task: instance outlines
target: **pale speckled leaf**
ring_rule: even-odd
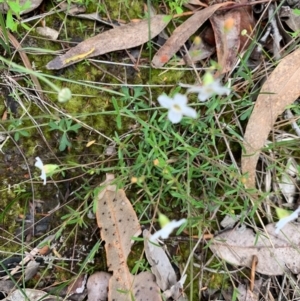
[[[55,300],[59,301],[66,300],[66,301],[69,299],[64,299],[57,296],[49,295],[45,292],[40,290],[32,289],[30,289],[26,288],[28,289],[16,290],[14,291],[2,301],[29,301],[27,300],[34,301],[44,300],[51,301]]]
[[[141,232],[140,226],[135,212],[130,202],[126,196],[124,190],[117,189],[115,185],[110,185],[113,179],[113,175],[107,175],[107,179],[105,183],[106,188],[99,193],[98,198],[96,214],[98,226],[101,230],[101,237],[105,242],[105,246],[108,270],[112,272],[113,274],[109,281],[109,285],[108,300],[128,301],[132,300],[131,296],[135,296],[136,300],[147,301],[145,300],[161,301],[160,292],[158,287],[154,280],[154,276],[150,272],[141,273],[136,276],[131,274],[127,265],[127,261],[131,248],[131,242],[132,238],[138,236]]]
[[[259,233],[255,234],[253,230],[248,228],[237,228],[226,231],[216,236],[210,245],[210,249],[218,256],[228,262],[234,265],[251,267],[253,256],[256,255],[258,259],[256,270],[257,272],[268,275],[281,275],[289,271],[295,274],[300,274],[300,255],[299,251],[300,243],[300,229],[299,224],[290,223],[283,228],[279,234],[275,234],[275,224],[268,224],[266,227],[267,235],[263,233]]]
[[[87,284],[88,297],[88,301],[106,301],[108,296],[108,288],[109,280],[111,276],[111,274],[104,272],[95,272],[95,273],[91,275],[88,279]]]
[[[162,301],[160,293],[160,290],[156,283],[155,278],[155,277],[152,273],[148,272],[141,272],[141,273],[134,277],[133,288],[133,293],[135,300],[148,301],[146,300],[157,301]]]
[[[104,190],[99,193],[96,214],[98,225],[101,230],[101,237],[105,242],[108,270],[113,272],[109,285],[109,299],[113,300],[115,294],[119,295],[118,290],[129,291],[131,287],[133,278],[129,271],[127,264],[127,258],[131,249],[131,241],[132,237],[137,236],[141,233],[140,226],[136,215],[130,202],[127,198],[124,191],[120,189],[118,191],[115,185],[110,185],[111,178],[104,183],[108,186]],[[117,297],[117,300],[126,300],[127,298],[126,294],[120,294],[122,295]]]

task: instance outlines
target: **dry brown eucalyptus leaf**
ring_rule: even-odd
[[[263,85],[255,104],[254,109],[247,125],[244,137],[244,151],[241,163],[243,173],[248,173],[248,176],[245,180],[245,186],[248,188],[255,188],[255,183],[256,167],[260,152],[267,140],[269,134],[278,116],[283,113],[284,109],[295,101],[300,94],[300,49],[297,49],[296,51],[282,59]]]
[[[130,290],[132,282],[132,276],[129,271],[127,264],[127,258],[131,249],[131,243],[132,237],[137,236],[141,233],[140,225],[134,210],[130,202],[127,198],[124,191],[120,189],[118,191],[115,185],[109,185],[99,194],[96,214],[98,225],[101,230],[101,236],[105,243],[107,258],[108,270],[114,272],[110,282],[110,294],[118,293],[114,291],[121,290],[125,291]],[[111,287],[112,283],[114,283],[116,287]]]
[[[171,59],[172,57],[188,39],[192,35],[196,32],[198,28],[220,8],[227,5],[233,4],[235,2],[224,2],[226,3],[221,3],[210,6],[201,10],[197,12],[182,24],[174,30],[173,34],[159,50],[153,58],[152,63],[154,67],[161,67]]]
[[[217,256],[234,265],[251,267],[253,255],[256,255],[258,259],[256,270],[257,272],[268,275],[281,275],[289,271],[295,274],[300,274],[300,255],[299,251],[300,243],[300,229],[297,224],[290,223],[283,228],[279,234],[275,234],[275,224],[268,224],[266,227],[266,234],[262,233],[255,234],[252,229],[242,227],[226,231],[220,234],[215,237],[213,243],[210,244],[210,248]]]
[[[241,17],[239,12],[237,10],[224,13],[214,14],[210,19],[213,28],[216,45],[218,59],[218,63],[221,69],[221,73],[225,73],[231,70],[235,64],[237,60],[237,56],[240,45],[240,27]],[[227,23],[231,22],[230,27],[227,31],[226,28],[226,21]]]
[[[210,20],[213,28],[216,45],[218,59],[218,63],[221,69],[221,73],[225,73],[231,71],[235,65],[238,59],[238,55],[239,51],[243,49],[245,45],[248,41],[247,37],[241,35],[241,31],[246,29],[249,34],[254,27],[255,23],[252,14],[252,9],[246,8],[240,8],[232,10],[223,12],[216,13],[210,17]]]
[[[62,55],[49,62],[46,67],[49,69],[60,69],[80,61],[89,57],[93,57],[117,50],[122,50],[132,48],[140,45],[146,42],[158,35],[167,25],[169,21],[168,16],[164,15],[157,15],[150,18],[150,20],[146,19],[138,22],[133,22],[123,26],[116,27],[97,35],[82,42]],[[149,30],[149,25],[150,27],[150,33]]]
[[[145,300],[161,301],[160,293],[159,289],[154,280],[154,276],[150,272],[141,273],[134,277],[130,272],[127,263],[128,256],[131,249],[131,242],[132,238],[138,236],[141,232],[140,226],[135,212],[130,202],[126,196],[124,190],[117,189],[115,185],[110,185],[113,179],[113,175],[107,175],[107,179],[105,182],[105,188],[99,193],[98,198],[96,215],[99,228],[101,229],[101,236],[105,243],[107,262],[108,268],[113,274],[109,281],[109,285],[108,300],[129,301],[134,296],[136,300],[147,301]]]

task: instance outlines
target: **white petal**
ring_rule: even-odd
[[[276,223],[275,228],[276,228],[275,233],[278,234],[281,229],[290,222],[298,218],[298,215],[300,211],[300,207],[296,210],[290,215],[281,219]]]
[[[179,227],[184,223],[186,222],[186,219],[182,219],[178,221],[174,220],[169,223],[159,231],[161,231],[160,237],[164,239],[168,238],[171,233],[172,233],[174,229]]]
[[[165,108],[170,109],[173,105],[174,102],[173,99],[165,95],[161,95],[158,97],[158,101],[161,106]]]
[[[196,86],[189,88],[187,91],[187,93],[202,93],[203,91],[203,87],[201,86]]]
[[[162,229],[156,232],[149,238],[152,242],[156,242],[159,237],[161,237],[161,233],[164,231]]]
[[[224,95],[229,95],[231,91],[230,89],[226,87],[220,86],[216,91],[216,92],[218,95],[222,95],[226,94]]]
[[[39,157],[34,158],[36,159],[35,167],[36,167],[42,170],[43,168],[43,163]]]
[[[178,93],[174,96],[174,103],[180,106],[180,107],[185,106],[186,106],[187,102],[187,97],[188,96]]]
[[[228,88],[221,85],[219,80],[218,80],[214,82],[213,82],[210,87],[213,91],[215,94],[222,95],[224,94],[229,95],[229,94],[231,90]]]
[[[282,228],[288,224],[290,222],[294,220],[294,218],[291,218],[291,214],[290,216],[288,216],[279,220],[276,224],[275,227],[276,228],[275,233],[278,234]]]
[[[212,89],[211,84],[204,86],[198,86],[192,87],[186,91],[188,92],[186,93],[198,93],[198,99],[202,102],[206,101],[210,96],[211,98],[213,87]]]
[[[212,89],[217,91],[220,87],[222,87],[220,83],[220,80],[215,80],[214,82],[210,83],[210,85]]]
[[[179,123],[181,121],[182,117],[182,113],[171,109],[170,111],[169,109],[168,115],[168,119],[174,124]]]
[[[150,238],[151,241],[157,240],[160,237],[164,239],[168,238],[170,234],[171,234],[174,229],[179,227],[186,222],[186,219],[182,219],[178,221],[174,220],[169,223],[166,225],[160,230],[153,234]]]
[[[197,114],[196,110],[195,110],[192,108],[185,106],[187,107],[183,107],[182,110],[182,114],[189,117],[194,118],[198,117],[197,116]]]
[[[211,95],[212,94],[207,93],[203,91],[203,92],[198,94],[198,98],[201,102],[205,102]]]
[[[43,181],[43,185],[46,185],[46,173],[43,171],[42,170],[40,177]]]
[[[41,170],[41,174],[40,177],[43,181],[43,185],[46,185],[46,174],[43,163],[39,157],[36,157],[36,160],[35,167],[39,168]]]

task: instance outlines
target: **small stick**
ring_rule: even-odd
[[[252,259],[251,271],[250,284],[250,290],[252,293],[254,289],[255,279],[255,273],[258,262],[258,258],[255,254]]]

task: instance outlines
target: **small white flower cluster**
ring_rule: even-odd
[[[168,110],[168,118],[171,122],[175,124],[180,122],[183,116],[191,117],[192,118],[196,118],[197,114],[195,110],[187,105],[188,100],[186,95],[178,93],[174,95],[174,98],[171,98],[166,95],[161,95],[157,98],[160,105]],[[221,85],[219,80],[214,80],[212,74],[207,72],[204,76],[203,81],[203,86],[192,86],[187,90],[187,94],[192,93],[198,93],[198,99],[202,102],[206,101],[209,98],[215,94],[220,95],[225,95],[223,94],[229,95],[230,89]]]

